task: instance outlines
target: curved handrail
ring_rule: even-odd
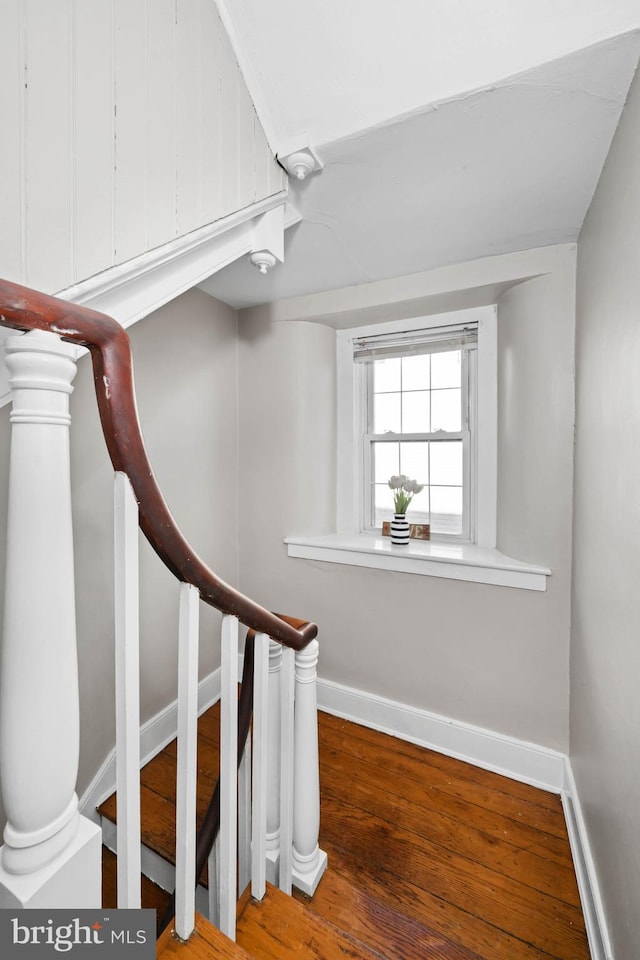
[[[196,587],[204,601],[226,614],[234,615],[245,625],[269,636],[286,646],[301,650],[318,634],[316,624],[295,621],[296,627],[248,598],[215,575],[190,547],[177,526],[156,482],[144,444],[136,407],[130,341],[124,329],[113,318],[93,310],[44,294],[5,280],[0,280],[0,324],[19,331],[39,330],[55,333],[64,340],[88,348],[92,358],[96,394],[104,437],[114,469],[128,475],[139,507],[140,527],[153,549],[178,579]]]

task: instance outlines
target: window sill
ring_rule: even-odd
[[[289,537],[285,539],[290,557],[307,559],[429,576],[540,591],[546,591],[546,579],[552,572],[547,568],[519,561],[506,556],[495,549],[483,548],[471,544],[413,541],[407,546],[392,546],[390,538],[362,533],[349,535],[337,534],[313,537]]]

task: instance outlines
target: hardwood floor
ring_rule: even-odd
[[[321,844],[329,856],[329,869],[309,907],[360,938],[385,944],[394,921],[400,928],[405,917],[413,931],[399,948],[386,944],[383,956],[424,960],[423,944],[438,935],[465,947],[485,960],[588,960],[589,954],[560,798],[413,745],[324,714],[319,724],[322,803]]]
[[[550,794],[326,714],[320,714],[319,727],[322,804],[321,845],[329,854],[329,867],[312,901],[297,893],[296,899],[324,921],[334,924],[382,958],[404,960],[588,960],[589,953],[560,799]],[[173,805],[175,794],[175,744],[171,744],[143,770],[143,841],[165,856],[173,857]],[[199,756],[200,777],[198,811],[202,815],[217,773],[218,711],[214,707],[201,721]],[[105,802],[102,811],[114,816],[115,800]],[[144,895],[162,900],[155,888]]]

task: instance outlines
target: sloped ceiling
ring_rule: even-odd
[[[302,183],[290,183],[290,197],[303,221],[286,233],[285,262],[263,278],[245,260],[230,266],[203,284],[206,291],[238,307],[405,274],[473,258],[577,239],[640,55],[640,6],[637,2],[479,3],[475,0],[406,1],[392,6],[373,0],[262,3],[258,0],[227,0],[222,10],[257,108],[275,151],[281,154],[306,137],[317,147],[325,169]]]

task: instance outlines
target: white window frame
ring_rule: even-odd
[[[449,439],[462,440],[464,450],[463,505],[463,522],[461,535],[434,534],[432,529],[432,539],[460,542],[475,542],[475,497],[470,494],[475,487],[476,459],[475,411],[477,394],[477,344],[473,349],[463,351],[461,384],[462,396],[462,409],[465,415],[459,431],[455,434],[449,434]],[[368,432],[373,400],[373,373],[371,363],[355,363],[354,376],[354,388],[363,398],[361,409],[363,420],[354,431],[354,441],[359,447],[356,452],[357,461],[362,464],[362,493],[360,497],[360,529],[364,532],[375,533],[378,529],[369,522],[373,513],[372,494],[372,463],[373,459],[372,444],[385,441],[400,442],[423,440],[438,442],[437,434],[396,434],[382,437]],[[355,409],[360,407],[356,400]],[[388,504],[391,510],[391,497]],[[419,332],[428,330],[423,327]]]
[[[354,340],[364,337],[415,331],[477,322],[478,336],[476,379],[477,402],[471,405],[475,421],[469,424],[475,437],[472,480],[470,486],[470,516],[474,527],[470,539],[479,547],[496,548],[497,462],[497,313],[495,305],[407,320],[386,322],[337,331],[337,408],[338,412],[337,489],[337,533],[348,535],[364,531],[364,468],[362,426],[364,422],[362,374],[353,358]]]

